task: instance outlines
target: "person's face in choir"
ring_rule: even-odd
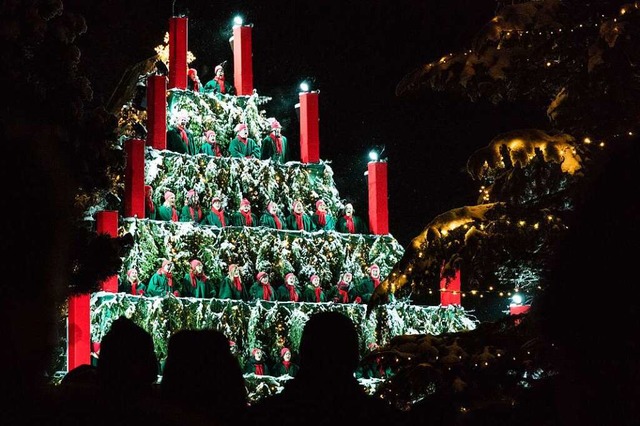
[[[259,349],[255,351],[254,355],[254,359],[257,361],[261,361],[262,359],[263,354],[261,350]]]
[[[241,276],[240,275],[240,271],[238,266],[231,271],[231,275],[233,278]]]
[[[199,198],[197,194],[196,194],[189,196],[187,199],[187,203],[192,206],[194,206],[198,205],[199,201]]]
[[[177,118],[177,124],[181,127],[183,127],[187,125],[189,120],[189,117],[187,113],[185,112],[180,112]]]
[[[221,201],[219,200],[215,200],[212,205],[214,208],[215,209],[219,211],[221,207]]]
[[[371,276],[376,279],[380,277],[380,272],[379,268],[375,268],[375,267],[371,269]]]
[[[354,212],[354,209],[352,205],[351,204],[347,204],[345,207],[345,214],[348,216],[352,216]]]

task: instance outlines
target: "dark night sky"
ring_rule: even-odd
[[[427,93],[413,99],[397,98],[394,92],[399,80],[414,68],[453,51],[469,48],[473,35],[495,14],[496,0],[402,0],[391,2],[379,0],[355,1],[309,1],[305,0],[239,1],[234,2],[193,0],[177,2],[177,8],[186,7],[189,11],[189,49],[197,58],[191,65],[197,69],[203,83],[211,79],[213,66],[228,59],[227,75],[232,76],[232,53],[228,42],[233,15],[241,14],[247,23],[252,23],[254,84],[259,94],[274,98],[265,107],[267,115],[278,117],[295,150],[293,158],[299,158],[299,129],[294,107],[298,100],[298,85],[303,79],[312,80],[313,88],[320,91],[320,157],[331,162],[340,196],[353,201],[357,213],[366,218],[367,194],[365,172],[369,148],[384,145],[389,164],[390,232],[405,248],[436,215],[453,208],[475,204],[477,187],[464,170],[467,158],[498,134],[512,129],[547,125],[543,113],[525,105],[504,105],[497,107],[439,93]],[[153,48],[162,42],[172,11],[171,0],[101,1],[64,0],[65,9],[84,14],[89,29],[77,42],[82,52],[82,68],[93,83],[96,104],[106,102],[127,68],[155,54]]]

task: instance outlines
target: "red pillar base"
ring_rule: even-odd
[[[510,315],[515,315],[526,314],[530,309],[530,305],[510,305],[509,310]],[[522,318],[514,319],[514,323],[516,326],[520,324]]]
[[[81,365],[91,363],[90,348],[91,341],[90,312],[90,296],[87,294],[73,296],[69,299],[67,327],[67,372]]]
[[[388,218],[388,199],[387,176],[387,162],[370,162],[368,165],[368,185],[369,207],[369,226],[372,233],[376,235],[385,235],[389,233]]]
[[[165,76],[150,76],[147,80],[147,145],[159,150],[164,150],[167,146],[166,136],[167,128],[166,120],[167,118],[167,84]]]
[[[318,92],[304,92],[299,94],[300,104],[300,139],[301,163],[319,163],[319,111]]]
[[[175,88],[185,90],[187,87],[187,62],[188,40],[188,17],[171,17],[169,21],[169,88]]]
[[[125,141],[126,164],[125,171],[125,186],[124,217],[137,217],[141,219],[145,217],[145,201],[144,184],[145,162],[145,142],[136,138]]]
[[[253,86],[252,48],[252,26],[247,26],[235,25],[233,28],[233,39],[234,75],[234,86],[236,90],[236,94],[240,96],[249,96],[253,94],[254,87]]]
[[[510,315],[516,315],[523,314],[527,313],[530,309],[530,305],[510,305],[509,310]]]
[[[106,234],[113,238],[117,238],[118,228],[118,221],[119,217],[117,211],[101,211],[96,213],[96,232],[99,234]],[[114,275],[102,282],[101,287],[102,291],[117,293],[118,291],[118,279],[116,275]]]
[[[441,305],[445,306],[453,304],[456,305],[461,305],[461,281],[460,270],[456,270],[456,272],[453,278],[447,277],[441,277],[440,282],[441,301]]]

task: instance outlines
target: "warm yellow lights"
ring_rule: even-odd
[[[517,139],[512,139],[512,140],[508,142],[508,147],[512,150],[516,150],[523,147],[524,146],[524,142],[522,139],[516,138]]]

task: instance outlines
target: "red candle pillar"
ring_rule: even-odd
[[[300,141],[301,163],[319,163],[319,111],[318,92],[314,91],[311,92],[303,92],[299,94],[300,104],[299,112],[300,116]]]
[[[188,17],[171,17],[169,21],[169,88],[187,89],[187,61],[188,39]]]
[[[511,304],[509,307],[509,311],[511,316],[525,314],[530,310],[530,305],[525,305]],[[514,320],[514,325],[518,326],[521,322],[521,318],[518,318]]]
[[[368,162],[368,188],[369,210],[369,226],[372,233],[378,235],[385,235],[389,233],[388,218],[388,208],[387,165],[386,161]]]
[[[449,277],[444,277],[441,273],[440,284],[440,303],[442,306],[453,305],[461,305],[461,280],[460,271],[461,270],[457,269],[453,278]]]
[[[233,84],[236,90],[236,95],[245,95],[249,96],[253,94],[253,78],[252,55],[252,27],[245,25],[234,25],[232,42],[234,61],[234,80]]]
[[[117,237],[118,229],[118,211],[101,211],[96,213],[96,232],[99,234],[106,234],[113,238]],[[101,285],[101,290],[107,292],[118,293],[118,280],[116,275],[113,275],[105,280]],[[139,142],[143,144],[143,140]]]
[[[166,77],[159,75],[148,76],[147,83],[147,145],[152,147],[158,150],[162,150],[166,149],[167,143],[166,139],[167,125],[167,98],[166,100],[167,86]]]
[[[124,212],[125,217],[132,217],[145,218],[145,200],[144,185],[145,163],[145,144],[143,140],[137,139],[130,139],[125,142],[126,163],[125,170],[125,189]]]
[[[524,314],[528,312],[530,308],[530,305],[521,305],[511,304],[510,307],[510,315],[517,315]]]
[[[81,365],[91,363],[90,356],[91,345],[90,308],[90,298],[88,294],[76,295],[70,297],[68,305],[67,334],[67,372]]]

